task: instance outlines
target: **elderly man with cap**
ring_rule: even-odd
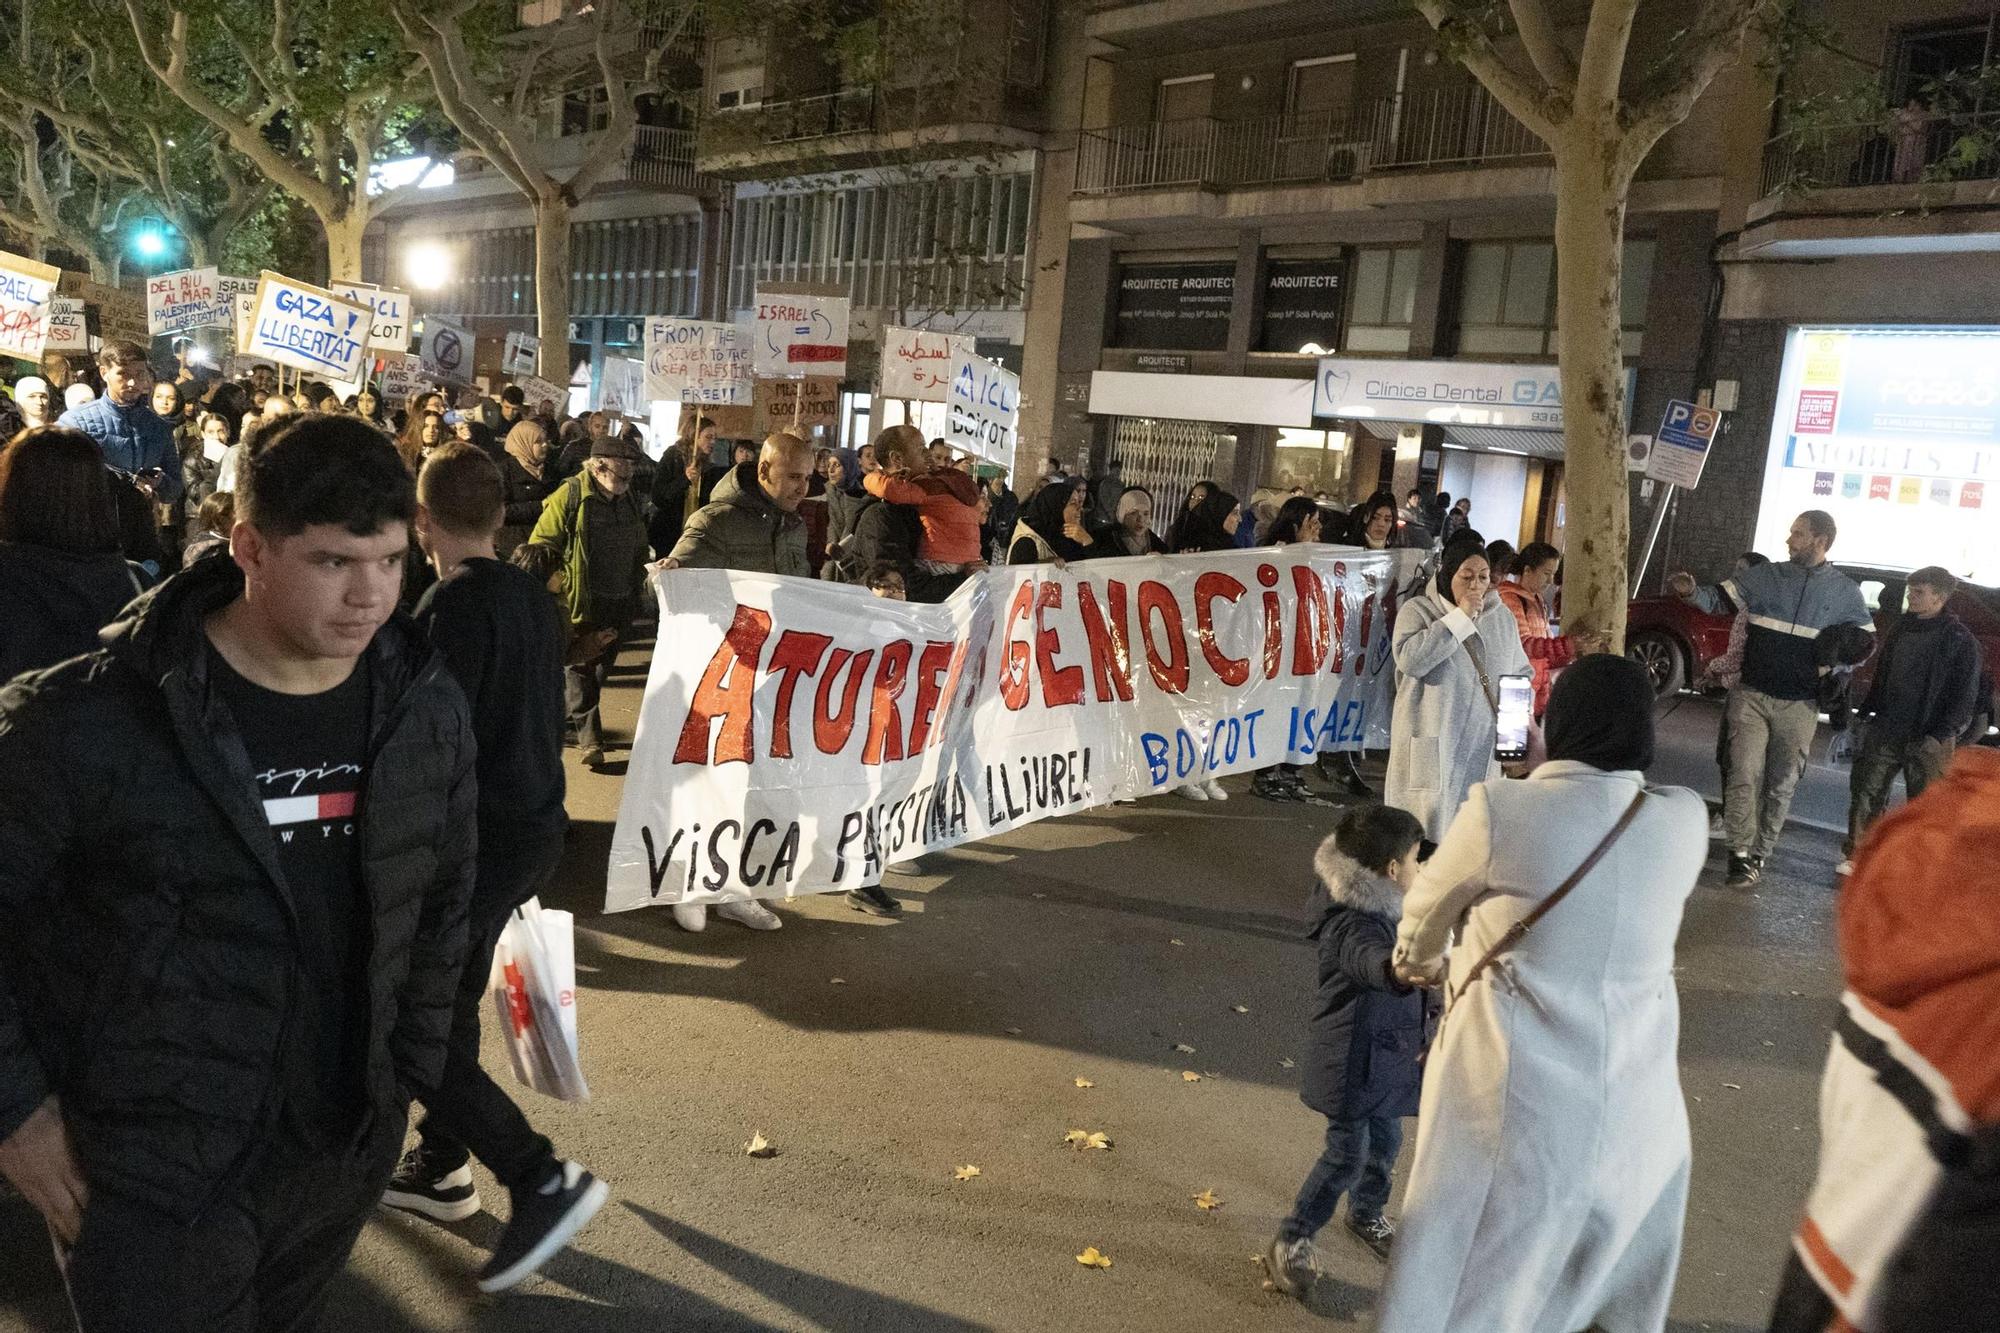
[[[566,706],[585,765],[595,769],[604,760],[599,705],[604,680],[641,606],[647,548],[646,524],[632,483],[640,452],[637,446],[614,436],[596,437],[582,471],[557,487],[545,502],[528,542],[550,548],[552,562],[564,571],[571,636],[566,673]]]

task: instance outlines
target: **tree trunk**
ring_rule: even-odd
[[[1608,632],[1614,651],[1622,652],[1628,595],[1629,483],[1625,463],[1621,294],[1623,228],[1629,178],[1617,161],[1616,131],[1596,133],[1590,123],[1578,119],[1565,127],[1555,147],[1557,183],[1556,227],[1558,348],[1565,427],[1567,511],[1563,597],[1564,625]]]
[[[94,250],[85,254],[92,281],[112,287],[118,285],[120,277],[120,264],[115,260],[108,260]]]
[[[320,216],[326,243],[328,281],[362,281],[362,241],[369,219],[368,210],[350,209],[343,217],[336,219]]]
[[[558,385],[568,385],[571,376],[569,326],[571,271],[571,205],[558,188],[544,189],[535,201],[536,225],[535,234],[536,266],[537,324],[540,343],[538,371],[540,377]]]

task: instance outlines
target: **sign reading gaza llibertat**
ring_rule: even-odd
[[[1209,778],[1309,760],[1320,751],[1386,746],[1394,683],[1389,637],[1400,600],[1418,572],[1421,554],[1297,544],[1292,547],[993,569],[975,576],[940,606],[878,600],[860,587],[724,571],[676,570],[660,578],[661,624],[610,854],[605,910],[843,890],[878,881],[886,864],[1056,816]]]

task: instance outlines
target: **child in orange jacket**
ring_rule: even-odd
[[[977,484],[970,475],[951,468],[932,470],[922,434],[914,426],[903,425],[886,428],[875,440],[875,452],[884,470],[867,475],[862,482],[869,493],[887,502],[916,507],[923,528],[917,563],[926,572],[936,574],[965,573],[982,566]]]

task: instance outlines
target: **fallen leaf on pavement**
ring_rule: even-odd
[[[1078,1076],[1074,1081],[1076,1087],[1080,1089],[1089,1089],[1095,1086],[1092,1081]]]
[[[745,1154],[754,1158],[770,1158],[776,1156],[776,1148],[768,1142],[760,1132],[753,1131],[753,1136],[744,1146]]]
[[[1076,1256],[1077,1263],[1084,1266],[1097,1269],[1108,1269],[1112,1267],[1112,1261],[1109,1256],[1102,1253],[1094,1246],[1090,1246]]]
[[[1742,1090],[1742,1085],[1731,1083],[1722,1083],[1722,1087],[1729,1090]]]
[[[1185,943],[1183,940],[1176,938],[1170,938],[1170,945],[1178,947],[1185,947]]]
[[[1091,1132],[1084,1142],[1083,1146],[1088,1149],[1096,1149],[1109,1150],[1113,1146],[1107,1135],[1103,1132]]]
[[[838,986],[847,984],[846,979],[841,977],[834,977],[830,979],[829,984]]]
[[[966,1181],[979,1177],[982,1173],[978,1166],[968,1164],[956,1168],[954,1172],[954,1180],[961,1182]]]
[[[1211,1211],[1223,1207],[1223,1201],[1216,1196],[1211,1189],[1205,1189],[1201,1192],[1191,1197],[1198,1207],[1204,1211]]]
[[[1004,1030],[1006,1035],[1015,1036],[1021,1035],[1022,1029],[1015,1027],[1009,1027]]]
[[[1284,1058],[1279,1061],[1281,1068],[1290,1069],[1295,1067],[1295,1061],[1290,1058]]]
[[[1247,1007],[1239,1004],[1232,1006],[1234,1012],[1240,1014],[1247,1014],[1250,1012]]]
[[[1194,1071],[1183,1071],[1181,1075],[1184,1081],[1190,1083],[1202,1081],[1203,1075]]]
[[[1112,1144],[1105,1132],[1095,1132],[1078,1129],[1070,1129],[1065,1136],[1065,1144],[1077,1149],[1110,1149]]]
[[[1183,1043],[1177,1043],[1173,1049],[1178,1053],[1184,1053],[1191,1054],[1195,1053],[1196,1048],[1191,1045]]]

